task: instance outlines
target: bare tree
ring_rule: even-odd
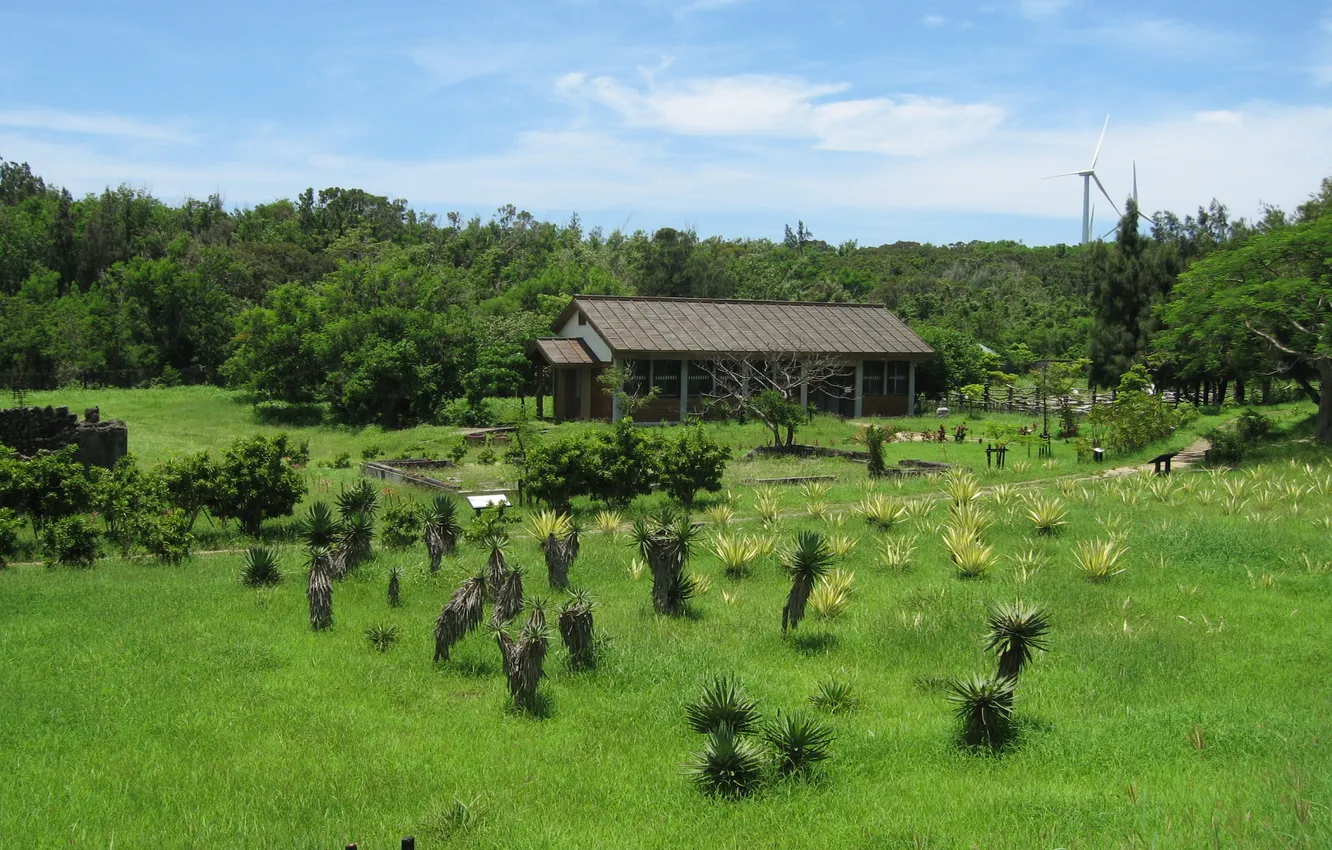
[[[709,361],[691,361],[690,367],[702,369],[712,377],[713,388],[710,397],[762,421],[771,431],[773,446],[792,447],[796,427],[807,421],[808,413],[801,404],[802,388],[838,399],[854,397],[855,388],[845,386],[842,382],[854,363],[834,354],[780,351],[761,354],[723,355]]]

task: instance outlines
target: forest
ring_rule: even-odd
[[[392,427],[483,418],[482,399],[526,392],[533,377],[523,349],[576,293],[866,302],[882,303],[906,320],[945,356],[931,392],[987,381],[992,370],[1022,373],[1037,359],[1090,359],[1092,383],[1111,387],[1132,364],[1145,361],[1164,385],[1236,382],[1242,396],[1244,377],[1289,372],[1315,397],[1308,358],[1279,352],[1251,332],[1244,356],[1223,357],[1177,315],[1174,329],[1164,324],[1177,279],[1204,258],[1326,214],[1332,192],[1328,184],[1293,215],[1272,209],[1256,223],[1233,218],[1217,200],[1193,215],[1127,213],[1113,242],[1031,247],[1010,241],[936,245],[901,242],[874,247],[823,242],[801,221],[779,240],[708,237],[667,227],[652,233],[584,229],[576,215],[563,224],[543,221],[508,205],[487,220],[419,213],[405,201],[345,188],[307,189],[297,198],[228,210],[219,196],[172,205],[127,185],[79,198],[43,180],[26,164],[0,161],[0,385],[38,389],[76,384],[117,386],[222,385],[247,390],[257,402],[317,406],[341,422]],[[998,353],[988,363],[977,358],[979,343]]]

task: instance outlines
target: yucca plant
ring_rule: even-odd
[[[1034,525],[1037,534],[1045,536],[1053,536],[1058,534],[1066,523],[1067,512],[1062,503],[1053,498],[1036,498],[1031,501],[1028,514]]]
[[[761,785],[766,755],[761,745],[738,734],[728,727],[724,726],[709,733],[703,748],[692,754],[691,760],[684,765],[684,773],[706,793],[728,798],[740,798],[753,793]]]
[[[710,733],[726,727],[739,735],[748,734],[757,730],[761,721],[761,715],[756,702],[745,695],[737,679],[730,675],[720,675],[706,682],[700,697],[685,706],[685,720],[695,732]]]
[[[1012,727],[1011,723],[1015,680],[1011,678],[990,678],[979,675],[954,680],[949,686],[949,701],[955,704],[955,713],[962,723],[961,739],[967,746],[988,748],[994,750],[1001,749],[1010,739]]]
[[[1059,467],[1059,461],[1053,458],[1050,458],[1045,461],[1043,465],[1044,469],[1048,471],[1052,471]]]
[[[988,495],[991,502],[995,507],[1002,508],[1006,507],[1014,502],[1018,495],[1017,489],[1011,484],[1003,483],[994,486],[990,489]]]
[[[647,564],[642,560],[634,557],[627,569],[630,578],[635,581],[641,579],[647,570]]]
[[[820,619],[834,619],[842,615],[849,609],[854,588],[854,573],[834,569],[818,581],[809,598],[809,606]]]
[[[775,494],[771,495],[757,495],[755,499],[755,513],[762,524],[766,526],[775,525],[779,519],[781,510],[779,498]]]
[[[365,637],[374,649],[382,653],[389,652],[397,642],[399,635],[398,627],[393,624],[380,623],[371,626],[365,630]]]
[[[480,545],[487,553],[487,578],[492,596],[497,593],[500,585],[509,571],[507,560],[507,548],[509,544],[509,539],[506,533],[501,530],[495,530],[481,538]]]
[[[399,607],[401,604],[401,577],[402,571],[400,567],[395,566],[389,569],[389,578],[387,592],[388,604],[392,607]]]
[[[495,594],[495,600],[492,610],[492,624],[498,627],[510,621],[522,611],[524,604],[523,571],[515,567],[507,570],[498,584]]]
[[[296,531],[309,553],[324,552],[333,547],[337,541],[339,530],[339,525],[332,510],[326,502],[316,501],[309,506],[305,515],[296,522]]]
[[[951,527],[958,528],[979,539],[986,531],[993,522],[993,516],[987,511],[974,503],[963,505],[953,505],[949,507],[948,523]]]
[[[687,572],[687,579],[693,589],[693,598],[701,597],[710,592],[712,585],[712,579],[708,574],[691,571]]]
[[[314,552],[308,576],[307,597],[311,627],[317,631],[328,629],[333,623],[332,577],[329,554],[325,552]]]
[[[707,509],[704,513],[708,523],[719,529],[724,529],[730,526],[734,519],[735,511],[729,504],[718,504]]]
[[[966,579],[983,577],[994,563],[995,555],[993,547],[983,545],[980,541],[973,537],[964,537],[953,541],[946,541],[958,577]]]
[[[828,544],[830,549],[835,556],[840,559],[846,559],[853,553],[858,543],[858,539],[849,535],[840,534],[828,536]]]
[[[843,511],[830,512],[825,519],[830,528],[841,529],[845,527],[847,517],[847,513]]]
[[[379,508],[379,495],[375,486],[365,479],[360,479],[350,487],[344,487],[338,495],[337,500],[339,512],[344,519],[354,513],[362,514],[373,517]]]
[[[1035,606],[1018,600],[1001,603],[990,610],[987,619],[987,651],[996,651],[998,655],[998,676],[1002,678],[1017,678],[1034,651],[1048,651],[1048,643],[1046,639],[1050,626],[1047,612]]]
[[[1074,555],[1075,564],[1089,582],[1103,582],[1114,576],[1124,572],[1124,568],[1117,568],[1119,560],[1127,550],[1115,539],[1093,541],[1083,541],[1079,543]]]
[[[1013,568],[1013,579],[1020,584],[1025,584],[1042,569],[1045,563],[1045,556],[1035,549],[1029,549],[1010,554],[1008,558]]]
[[[727,575],[733,578],[741,578],[747,575],[751,566],[760,557],[761,545],[755,538],[746,536],[718,534],[711,540],[710,551],[721,561]]]
[[[539,708],[537,693],[540,679],[544,677],[544,659],[549,645],[549,632],[542,603],[538,601],[532,604],[528,620],[521,628],[516,638],[503,629],[496,630],[496,637],[501,653],[511,698],[515,706],[521,711],[534,712]]]
[[[876,493],[865,497],[858,505],[857,509],[865,518],[867,522],[883,530],[889,530],[897,523],[905,519],[907,515],[906,509],[897,501],[883,494]]]
[[[806,512],[813,518],[817,520],[823,520],[827,515],[829,511],[829,506],[826,502],[820,501],[815,501],[806,503]]]
[[[593,616],[594,604],[591,598],[585,591],[576,590],[570,592],[570,598],[562,605],[558,618],[558,626],[563,641],[569,653],[569,667],[573,670],[585,670],[595,668],[594,623]]]
[[[336,559],[337,569],[335,577],[340,578],[371,558],[373,554],[374,522],[371,514],[352,512],[343,516],[339,529],[337,548],[340,556]]]
[[[795,547],[784,556],[783,565],[792,580],[792,586],[782,613],[782,633],[796,628],[804,616],[806,604],[818,580],[826,575],[834,558],[822,536],[816,532],[802,531],[798,535]]]
[[[913,556],[916,550],[916,537],[909,537],[895,540],[887,538],[882,539],[879,546],[879,555],[880,561],[887,569],[895,571],[904,571],[910,568]]]
[[[830,758],[833,735],[832,730],[802,712],[784,714],[779,710],[774,719],[764,726],[763,738],[774,751],[777,771],[782,777],[807,773],[818,764]]]
[[[623,526],[623,517],[619,512],[610,510],[601,510],[596,513],[593,519],[594,528],[609,542],[615,542]]]
[[[981,497],[981,486],[974,476],[966,472],[950,473],[946,478],[943,490],[955,505],[964,505],[975,501]]]
[[[442,557],[453,554],[456,550],[458,537],[462,530],[457,517],[457,502],[449,496],[437,495],[423,507],[422,518],[425,542],[430,559],[430,571],[434,573],[439,571]]]
[[[909,500],[903,504],[904,518],[919,522],[927,520],[932,515],[935,504],[931,499],[923,498],[917,498]]]
[[[1078,482],[1074,479],[1068,478],[1061,478],[1056,483],[1056,487],[1063,498],[1073,498],[1079,486]]]
[[[652,572],[652,593],[654,609],[658,612],[678,617],[685,612],[686,603],[695,593],[695,586],[684,570],[701,526],[691,521],[687,514],[676,514],[667,507],[654,517],[635,520],[632,532],[633,541],[647,562]]]
[[[807,501],[820,501],[825,500],[829,493],[831,488],[827,481],[816,480],[804,482],[800,488],[803,499]]]
[[[478,575],[468,579],[455,591],[437,618],[434,631],[435,641],[434,661],[449,660],[450,648],[479,625],[483,617],[486,592],[486,575]]]
[[[1008,468],[1015,474],[1022,475],[1029,471],[1030,471],[1031,465],[1029,461],[1015,461],[1014,463],[1010,464]]]
[[[539,543],[547,565],[549,586],[554,589],[565,589],[568,585],[568,572],[576,553],[573,523],[570,515],[543,509],[531,516],[528,527],[529,532]]]
[[[1248,505],[1250,500],[1234,495],[1230,495],[1225,498],[1221,505],[1222,511],[1225,515],[1232,516],[1241,514]]]
[[[861,702],[855,695],[850,683],[834,678],[830,678],[820,683],[817,692],[809,698],[809,702],[814,707],[832,714],[840,714],[855,710]]]
[[[272,550],[262,547],[255,547],[247,550],[240,580],[247,586],[255,588],[279,584],[283,578],[279,565],[278,558]]]

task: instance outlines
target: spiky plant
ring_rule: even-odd
[[[704,511],[704,515],[708,523],[719,529],[727,528],[733,522],[735,514],[734,508],[727,504],[719,504],[711,507]]]
[[[372,517],[376,514],[379,507],[379,495],[374,485],[365,479],[360,479],[350,487],[344,487],[337,498],[339,512],[344,519],[355,512]]]
[[[800,488],[802,498],[806,501],[821,501],[825,500],[830,492],[830,485],[827,481],[817,480],[803,482]]]
[[[1054,498],[1037,498],[1032,500],[1028,511],[1028,515],[1034,525],[1037,534],[1047,536],[1057,535],[1066,523],[1067,510],[1059,500]]]
[[[1117,568],[1119,560],[1128,550],[1115,539],[1080,542],[1074,554],[1075,564],[1088,581],[1099,583],[1123,572],[1124,568]]]
[[[398,627],[393,624],[380,623],[370,626],[364,633],[367,640],[373,648],[382,653],[388,652],[396,643],[399,636]]]
[[[402,568],[395,566],[389,569],[389,578],[387,594],[388,604],[392,607],[399,607],[401,604],[401,578]]]
[[[315,552],[313,556],[308,578],[307,595],[311,627],[318,632],[332,626],[333,618],[332,582],[330,560],[328,552]]]
[[[500,585],[509,571],[506,554],[509,541],[507,534],[497,531],[486,535],[480,540],[481,547],[487,551],[487,577],[492,595],[497,594]]]
[[[887,434],[883,428],[876,424],[871,424],[865,431],[865,439],[868,456],[867,472],[871,479],[880,477],[884,474],[885,468],[883,449]]]
[[[813,518],[817,520],[823,520],[827,515],[829,511],[829,506],[827,502],[821,501],[815,501],[806,503],[806,512]]]
[[[957,505],[950,506],[949,510],[948,523],[953,527],[957,528],[978,539],[982,537],[985,532],[993,522],[992,514],[972,502],[971,504]]]
[[[803,531],[798,534],[796,545],[783,558],[783,565],[792,580],[792,586],[782,612],[782,632],[797,628],[804,615],[807,602],[817,582],[827,574],[834,557],[822,536],[816,532]]]
[[[775,525],[779,519],[781,510],[779,498],[775,493],[770,495],[757,495],[755,499],[755,512],[761,523],[766,526]]]
[[[703,748],[692,754],[691,760],[684,765],[684,772],[703,792],[727,798],[739,798],[751,794],[760,786],[763,776],[765,752],[759,743],[740,736],[732,729],[724,726],[709,733]]]
[[[955,712],[962,724],[961,740],[968,746],[998,750],[1008,742],[1011,734],[1011,722],[1015,679],[1007,678],[990,678],[978,674],[956,680],[949,684],[949,701],[955,705]]]
[[[246,585],[255,588],[275,585],[281,582],[282,576],[277,556],[272,550],[262,547],[255,547],[247,550],[240,580]]]
[[[927,520],[932,515],[935,504],[931,499],[925,498],[917,498],[906,501],[903,505],[904,518],[919,522]]]
[[[483,617],[486,592],[486,576],[480,575],[468,579],[455,591],[436,619],[434,661],[448,660],[451,647],[479,625]]]
[[[310,553],[324,552],[333,547],[338,537],[339,525],[332,510],[326,502],[316,501],[308,508],[306,514],[296,522],[296,532]]]
[[[657,612],[675,616],[683,615],[688,599],[695,595],[696,588],[684,569],[702,526],[691,521],[687,514],[677,514],[665,507],[657,516],[635,520],[631,537],[652,571],[652,593],[654,608]]]
[[[521,569],[514,568],[506,571],[496,588],[494,605],[492,611],[492,624],[498,627],[510,621],[520,613],[524,605],[524,591],[522,578],[523,574]]]
[[[562,606],[558,618],[558,626],[563,641],[569,653],[569,666],[573,671],[595,668],[594,623],[593,614],[594,604],[590,596],[584,590],[574,590]]]
[[[820,683],[817,692],[809,698],[809,702],[814,707],[832,714],[839,714],[851,711],[858,707],[860,703],[859,699],[855,696],[851,684],[833,677]]]
[[[991,488],[989,492],[989,498],[992,504],[998,508],[1003,508],[1009,505],[1017,498],[1017,490],[1012,484],[1002,483]]]
[[[835,568],[818,581],[809,599],[809,606],[820,619],[834,619],[842,615],[849,609],[854,588],[854,573]]]
[[[908,537],[895,540],[887,537],[880,542],[879,551],[880,562],[887,568],[894,571],[903,571],[909,569],[916,547],[916,537]]]
[[[854,551],[858,543],[858,539],[849,535],[840,534],[829,536],[828,541],[829,548],[838,559],[847,559]]]
[[[1019,601],[1001,603],[990,610],[987,619],[988,628],[986,650],[998,652],[998,677],[1016,679],[1034,651],[1048,651],[1048,643],[1046,637],[1050,629],[1048,613],[1036,606]]]
[[[372,515],[359,512],[345,514],[340,525],[337,546],[341,553],[341,577],[372,557],[373,553],[372,544],[374,536],[374,521]]]
[[[610,510],[600,510],[594,517],[593,523],[598,532],[602,534],[608,542],[615,542],[623,526],[623,516],[618,512]]]
[[[423,507],[422,518],[424,537],[430,559],[430,569],[432,573],[439,572],[442,557],[453,554],[456,550],[458,537],[462,531],[457,514],[457,502],[449,496],[437,495]]]
[[[968,579],[983,577],[994,563],[995,555],[993,547],[984,545],[974,538],[969,538],[952,549],[952,557],[955,565],[956,575],[960,578]]]
[[[1012,472],[1019,475],[1024,474],[1030,470],[1031,466],[1030,461],[1017,461],[1008,466]]]
[[[761,716],[756,702],[745,695],[736,678],[730,675],[714,676],[707,682],[698,698],[685,706],[685,720],[695,732],[710,733],[724,727],[738,734],[748,734],[758,729],[761,721]]]
[[[551,536],[563,540],[570,534],[572,526],[571,517],[568,513],[558,512],[550,510],[541,510],[532,514],[529,518],[526,528],[531,537],[543,545]]]
[[[779,709],[774,719],[764,726],[763,736],[774,752],[777,771],[783,776],[807,774],[818,764],[830,758],[833,734],[831,729],[799,711],[784,715]]]
[[[1045,555],[1034,549],[1028,549],[1009,554],[1008,559],[1013,569],[1012,576],[1015,581],[1020,584],[1025,584],[1042,569],[1046,562]]]
[[[944,492],[952,501],[956,505],[970,504],[981,497],[981,487],[975,476],[967,472],[952,472],[947,476],[944,486]]]
[[[1074,479],[1068,478],[1063,478],[1056,481],[1056,486],[1059,492],[1064,498],[1069,499],[1073,498],[1079,486],[1078,482]]]
[[[897,501],[883,494],[875,493],[864,497],[857,507],[857,511],[863,515],[867,522],[883,530],[889,530],[897,523],[905,519],[907,515],[906,509]]]
[[[747,575],[751,566],[761,554],[761,545],[756,539],[748,536],[718,534],[711,540],[710,550],[722,563],[727,575],[733,578],[741,578]]]
[[[498,629],[496,633],[511,697],[515,706],[521,711],[534,712],[539,708],[537,692],[540,681],[544,676],[544,659],[549,645],[549,630],[547,626],[543,604],[539,601],[534,601],[527,621],[520,630],[516,638],[503,629]]]

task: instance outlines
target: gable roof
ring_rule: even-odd
[[[595,365],[601,362],[583,339],[571,338],[541,338],[533,342],[534,349],[552,366],[572,366]]]
[[[702,355],[838,354],[921,359],[933,356],[933,350],[883,305],[833,303],[578,295],[556,322],[557,329],[579,311],[616,354],[631,355],[685,354]]]

